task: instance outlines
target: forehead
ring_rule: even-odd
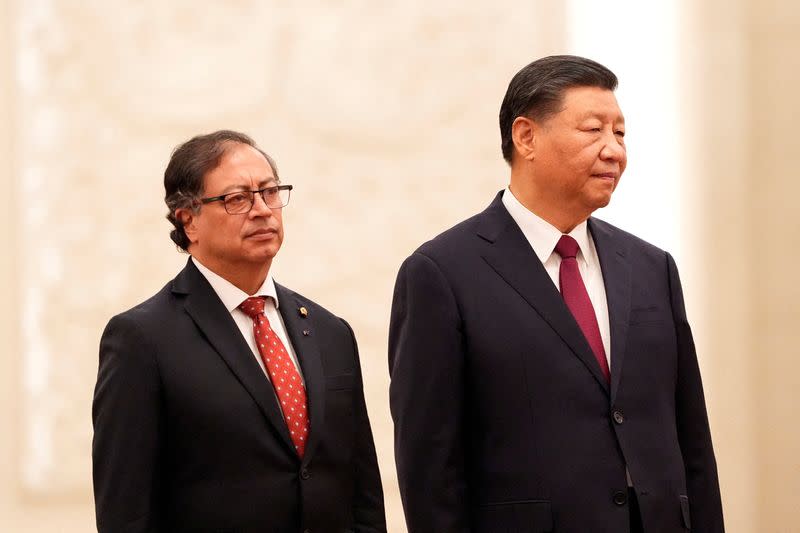
[[[206,190],[237,187],[241,186],[247,188],[254,184],[259,184],[276,180],[273,171],[266,158],[256,149],[248,145],[238,143],[227,148],[217,167],[206,174],[204,182]]]
[[[561,111],[557,114],[563,117],[579,120],[595,117],[616,122],[624,122],[624,117],[613,92],[604,88],[594,87],[575,87],[564,90]]]

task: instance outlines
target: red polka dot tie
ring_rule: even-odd
[[[579,247],[575,239],[567,235],[562,235],[554,250],[562,257],[559,274],[561,293],[563,298],[587,340],[593,352],[603,374],[608,382],[609,378],[609,368],[595,312],[589,296],[582,279],[576,257]]]
[[[253,319],[255,341],[279,402],[285,421],[290,432],[290,436],[299,457],[303,457],[309,433],[309,421],[307,409],[307,400],[305,388],[298,372],[283,344],[277,335],[272,329],[264,312],[265,304],[265,297],[249,297],[238,307],[245,313]]]

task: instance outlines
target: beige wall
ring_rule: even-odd
[[[0,256],[0,384],[0,500],[0,532],[46,532],[53,531],[76,532],[91,531],[92,518],[91,496],[84,488],[56,495],[34,494],[23,486],[21,457],[25,455],[21,435],[24,424],[20,408],[25,391],[21,377],[23,368],[21,344],[20,293],[20,241],[24,238],[19,232],[19,214],[17,196],[19,190],[17,149],[20,141],[16,126],[22,118],[15,105],[18,94],[14,83],[13,22],[16,15],[16,5],[0,0],[0,125],[0,189],[2,193],[0,203],[0,240],[5,243],[4,252]]]
[[[692,277],[703,299],[696,307],[695,328],[706,364],[706,382],[729,531],[756,532],[792,532],[800,528],[794,495],[800,490],[800,433],[796,421],[800,407],[798,347],[800,343],[800,307],[795,279],[799,257],[797,200],[800,188],[794,161],[800,148],[794,125],[800,117],[797,92],[800,76],[790,60],[800,47],[800,5],[790,1],[712,1],[690,6],[693,16],[685,38],[687,123],[691,153],[686,172],[694,185],[687,187],[692,214],[686,232],[694,247],[695,268]]]
[[[747,27],[749,23],[746,0],[728,2],[716,1],[687,5],[690,16],[682,53],[685,64],[684,96],[688,157],[684,165],[689,216],[683,233],[691,240],[693,268],[684,270],[689,301],[694,303],[691,316],[703,368],[728,530],[736,532],[781,531],[759,528],[757,495],[759,491],[761,452],[756,441],[759,420],[752,380],[755,339],[751,324],[753,319],[753,265],[751,261],[752,204],[749,192],[752,129],[750,125],[750,85],[751,53]],[[719,267],[714,263],[717,258],[722,258]]]
[[[764,458],[758,496],[760,520],[777,530],[792,523],[800,529],[800,516],[795,495],[800,493],[800,428],[797,423],[800,404],[800,287],[797,281],[800,234],[799,208],[800,182],[796,163],[800,148],[800,138],[795,129],[800,118],[800,73],[790,59],[800,48],[800,3],[771,0],[750,7],[753,64],[751,82],[752,158],[750,162],[748,181],[752,195],[753,244],[752,249],[754,307],[758,312],[753,319],[756,398],[754,402],[759,418],[757,445]]]
[[[92,531],[89,412],[99,334],[107,318],[156,291],[185,260],[169,244],[158,182],[172,145],[197,132],[228,126],[250,132],[278,161],[284,180],[297,188],[286,214],[287,239],[275,268],[278,279],[349,319],[358,335],[389,510],[390,531],[403,532],[391,447],[391,426],[387,405],[386,334],[392,283],[399,263],[418,243],[484,206],[505,181],[507,172],[498,154],[496,112],[509,77],[530,58],[561,50],[564,14],[561,1],[495,2],[491,13],[478,3],[409,1],[392,7],[373,2],[307,3],[307,7],[270,7],[261,2],[209,3],[201,12],[194,2],[0,2],[0,234],[9,251],[0,257],[0,339],[0,531]],[[682,231],[687,243],[682,273],[703,367],[730,532],[794,532],[793,502],[800,488],[798,405],[800,290],[793,280],[799,258],[796,199],[800,192],[794,160],[799,148],[795,130],[800,113],[795,95],[800,76],[790,65],[800,45],[800,7],[790,0],[710,0],[700,3],[684,2],[681,26],[685,151]]]

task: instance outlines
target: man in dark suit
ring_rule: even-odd
[[[625,168],[624,120],[614,95],[616,75],[592,60],[570,56],[553,56],[530,63],[512,79],[499,113],[503,153],[511,168],[510,185],[483,211],[421,246],[402,264],[395,287],[389,339],[390,395],[400,487],[409,533],[447,532],[674,533],[690,530],[708,533],[723,532],[718,479],[698,365],[675,263],[668,253],[589,215],[607,204]]]
[[[282,208],[287,204],[292,186],[281,184],[274,161],[248,137],[230,130],[195,137],[176,149],[165,172],[166,199],[174,242],[192,255],[185,268],[154,297],[111,319],[101,339],[99,369],[93,407],[93,468],[97,524],[99,532],[214,532],[219,533],[386,532],[383,497],[376,456],[365,404],[357,345],[349,325],[312,301],[274,282],[269,268],[283,241]]]

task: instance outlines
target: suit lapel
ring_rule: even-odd
[[[606,224],[594,218],[590,218],[588,223],[599,258],[604,282],[608,307],[611,342],[611,403],[615,401],[616,395],[620,382],[625,353],[630,311],[631,293],[631,265],[627,258],[627,249],[619,238],[614,238],[613,229]]]
[[[325,397],[325,381],[321,355],[316,339],[315,318],[309,311],[309,303],[304,301],[295,293],[277,283],[275,284],[279,302],[279,311],[283,320],[289,339],[292,344],[302,370],[307,394],[310,426],[310,434],[303,461],[304,466],[310,461],[324,431]],[[306,313],[301,315],[301,308],[306,309]]]
[[[205,338],[217,352],[251,396],[272,426],[281,441],[294,453],[294,448],[277,402],[271,385],[253,356],[252,351],[245,341],[232,317],[208,282],[190,260],[186,267],[176,279],[173,288],[173,292],[186,295],[184,306],[186,311],[200,330]]]
[[[608,384],[584,336],[545,269],[521,231],[503,205],[501,191],[487,210],[478,217],[478,235],[491,244],[482,255],[485,261],[512,287],[521,295],[554,330],[594,376],[602,388],[608,393]]]

